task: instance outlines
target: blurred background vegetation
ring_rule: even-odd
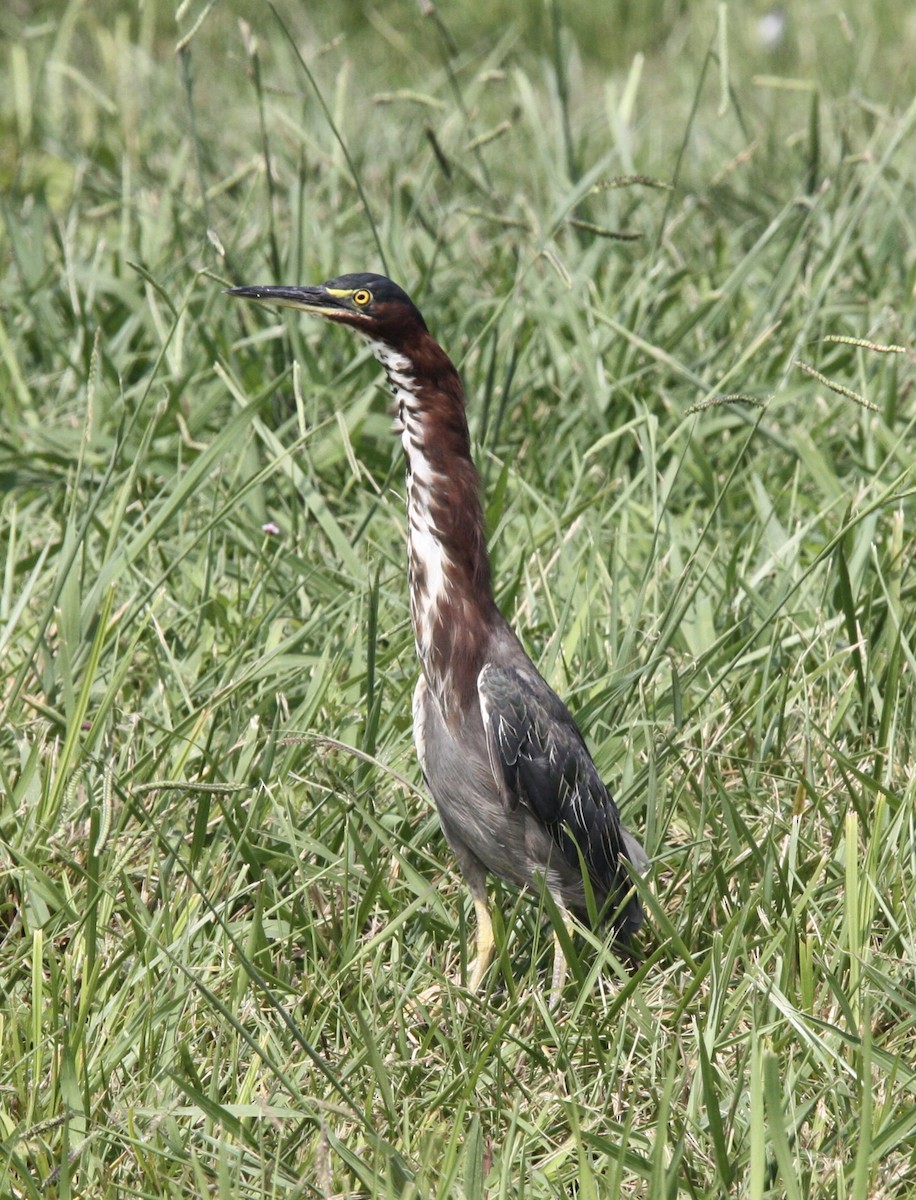
[[[536,3],[446,4],[8,3],[0,11],[0,984],[0,1196],[74,1196],[809,1197],[906,1197],[916,1190],[914,719],[913,367],[916,15],[895,4]],[[542,670],[580,717],[598,762],[654,858],[641,971],[628,978],[601,939],[581,933],[566,1005],[554,1015],[543,1004],[551,938],[540,906],[496,888],[503,952],[484,997],[463,995],[468,903],[419,782],[408,725],[416,665],[407,618],[400,461],[375,363],[343,334],[232,305],[221,290],[236,283],[308,282],[360,269],[387,271],[410,291],[464,374],[501,601]]]

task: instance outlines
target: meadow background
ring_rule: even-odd
[[[783,6],[697,2],[357,4],[9,3],[0,14],[0,1185],[2,1197],[453,1197],[457,1200],[626,1197],[881,1198],[916,1196],[916,783],[914,775],[916,19],[905,4],[820,0]],[[471,907],[420,784],[408,719],[416,667],[407,616],[401,464],[376,363],[345,333],[228,301],[226,285],[313,282],[350,270],[385,270],[409,290],[464,373],[500,600],[546,677],[577,712],[601,768],[653,859],[640,970],[628,977],[599,937],[579,934],[564,1004],[548,1010],[551,922],[538,901],[494,886],[502,953],[479,998],[463,992]]]

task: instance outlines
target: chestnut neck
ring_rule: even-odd
[[[413,336],[409,356],[386,342],[373,342],[373,350],[386,371],[394,397],[406,464],[409,580],[412,620],[419,659],[429,687],[448,722],[460,721],[470,706],[477,712],[477,677],[482,666],[492,627],[500,618],[493,598],[478,475],[471,456],[465,396],[457,370],[443,350],[424,329]]]

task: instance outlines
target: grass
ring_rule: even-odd
[[[738,6],[620,6],[621,42],[587,10],[555,3],[485,31],[468,4],[431,13],[372,7],[342,23],[332,5],[305,16],[252,8],[241,26],[223,8],[60,4],[39,19],[15,4],[3,16],[0,350],[0,715],[0,1195],[20,1197],[581,1197],[892,1198],[916,1193],[914,651],[914,28],[901,7],[808,4],[771,50]],[[599,937],[580,932],[564,1006],[549,1012],[550,915],[541,904],[496,886],[501,956],[482,997],[463,993],[471,909],[421,786],[408,727],[415,661],[407,619],[401,467],[374,363],[343,333],[229,303],[221,289],[234,283],[309,282],[353,269],[386,269],[409,289],[464,373],[500,599],[544,673],[578,713],[600,766],[653,858],[640,971],[628,977]]]

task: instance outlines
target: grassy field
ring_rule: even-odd
[[[916,25],[903,4],[792,2],[773,38],[750,4],[494,5],[482,26],[470,5],[305,6],[48,3],[39,17],[14,0],[0,16],[0,939],[0,1197],[282,1199],[342,1196],[512,1200],[715,1197],[863,1200],[916,1196],[916,616],[916,355]],[[408,288],[464,374],[500,601],[547,679],[568,699],[629,822],[652,855],[639,972],[629,977],[598,936],[579,933],[563,1006],[547,1009],[552,924],[542,902],[494,885],[501,954],[479,998],[463,991],[473,914],[419,779],[408,718],[416,665],[407,615],[401,463],[376,363],[344,332],[229,302],[226,285],[313,282],[350,270],[384,270]]]

